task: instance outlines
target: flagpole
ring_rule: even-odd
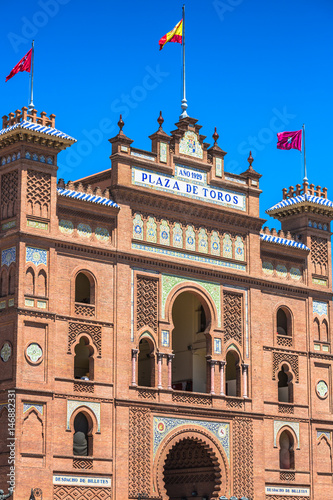
[[[183,95],[182,102],[181,106],[182,112],[180,116],[180,119],[188,117],[187,111],[186,111],[188,106],[186,98],[186,91],[185,70],[185,5],[184,3],[182,10],[183,18],[182,16],[183,21],[182,26],[182,34],[183,56],[183,87]]]
[[[304,182],[308,180],[307,178],[306,161],[306,156],[305,139],[305,125],[304,123],[302,127],[303,129],[303,133],[304,155],[304,178],[303,180]]]
[[[32,58],[31,75],[31,79],[30,98],[30,102],[28,108],[28,113],[30,114],[34,108],[33,97],[33,86],[34,68],[34,39],[32,42]]]

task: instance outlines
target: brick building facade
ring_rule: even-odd
[[[245,171],[239,175],[224,172],[224,151],[218,146],[216,129],[210,148],[195,119],[183,118],[169,135],[162,130],[163,116],[158,119],[159,128],[151,137],[151,152],[136,149],[122,130],[124,123],[120,118],[118,136],[110,139],[112,168],[67,184],[57,178],[57,154],[75,141],[55,128],[55,116],[28,114],[26,107],[4,117],[0,138],[1,231],[0,324],[0,487],[7,492],[9,476],[16,482],[14,500],[27,500],[33,487],[36,500],[122,499],[210,499],[222,496],[260,500],[296,500],[333,498],[332,448],[333,432],[332,416],[331,291],[331,263],[330,224],[333,208],[325,189],[306,183],[283,190],[283,200],[266,212],[281,221],[281,232],[261,227],[265,221],[259,217],[260,175],[253,169],[251,153]]]

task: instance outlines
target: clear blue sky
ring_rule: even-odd
[[[332,87],[333,75],[333,4],[331,0],[230,0],[208,1],[191,0],[186,2],[187,93],[189,115],[198,119],[209,143],[215,126],[220,134],[219,145],[227,151],[226,170],[239,173],[247,168],[247,153],[251,148],[255,160],[253,167],[262,174],[261,217],[267,217],[264,210],[281,200],[281,189],[302,181],[303,173],[300,153],[294,150],[282,151],[276,149],[276,131],[300,129],[304,121],[306,128],[306,150],[309,181],[329,188],[329,197],[333,199],[332,155],[333,115]],[[123,112],[126,135],[133,139],[136,148],[150,149],[149,135],[156,131],[159,111],[163,111],[165,132],[173,130],[180,113],[181,85],[181,45],[168,43],[160,53],[157,41],[180,20],[182,2],[175,0],[165,2],[129,0],[122,2],[99,0],[17,0],[13,2],[2,2],[0,19],[1,33],[1,116],[28,104],[29,75],[22,72],[5,84],[5,77],[31,46],[31,39],[35,38],[35,106],[37,110],[57,114],[56,127],[76,138],[79,143],[59,155],[59,176],[71,181],[109,167],[110,146],[108,139],[116,134],[119,111]],[[280,227],[272,218],[268,225]]]

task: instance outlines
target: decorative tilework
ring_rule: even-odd
[[[227,234],[225,234],[222,241],[222,245],[223,251],[222,253],[223,257],[228,258],[232,258],[232,241],[230,236],[227,232]]]
[[[327,286],[327,281],[326,279],[312,278],[312,283],[318,285],[323,286]]]
[[[3,224],[2,225],[2,230],[4,230],[4,231],[16,226],[16,220],[12,220],[7,222]]]
[[[290,276],[293,280],[297,280],[298,281],[302,279],[302,274],[300,269],[295,267],[291,267],[290,270]]]
[[[220,338],[214,338],[214,353],[217,354],[221,354],[222,347],[222,343]]]
[[[53,163],[53,158],[51,157],[47,157],[47,164],[48,164],[52,165]]]
[[[246,210],[246,196],[240,192],[228,190],[213,186],[204,181],[195,180],[187,178],[182,180],[170,175],[159,173],[145,168],[133,167],[132,168],[132,184],[138,186],[179,196],[189,198],[193,200],[198,200],[202,203],[211,203],[222,207],[226,207],[245,212]],[[205,177],[199,171],[195,176]],[[177,164],[176,167],[183,168]],[[191,171],[196,170],[192,168]]]
[[[178,164],[176,165],[175,166],[175,177],[187,181],[191,181],[192,184],[202,185],[207,185],[207,173],[200,169],[192,167],[190,168],[186,166]]]
[[[297,449],[301,448],[300,447],[299,423],[297,422],[289,421],[285,421],[275,420],[274,423],[274,447],[278,446],[277,445],[277,435],[279,431],[282,427],[287,426],[291,428],[295,433],[297,438]]]
[[[168,222],[165,220],[161,220],[160,229],[160,244],[166,245],[170,245],[170,230]]]
[[[162,330],[162,336],[161,345],[164,347],[169,347],[170,340],[169,339],[169,331],[167,330]]]
[[[180,283],[192,283],[201,285],[207,292],[211,297],[215,305],[217,311],[218,319],[218,327],[222,326],[221,325],[221,296],[220,285],[217,283],[210,282],[192,279],[171,275],[162,274],[162,314],[163,320],[165,317],[165,306],[168,296],[174,287]]]
[[[274,268],[272,263],[266,261],[262,263],[262,269],[265,274],[269,274],[272,275],[274,271]]]
[[[157,254],[170,256],[196,262],[200,262],[221,267],[233,269],[241,271],[246,271],[246,266],[242,264],[237,264],[233,263],[202,256],[188,254],[186,253],[174,250],[164,249],[153,247],[147,245],[136,243],[132,243],[132,249],[134,249],[156,253]]]
[[[79,223],[77,227],[77,232],[80,237],[86,238],[90,238],[92,234],[92,230],[90,226],[88,224],[80,223]]]
[[[127,154],[128,150],[128,147],[123,145],[121,145],[121,150],[122,152],[126,152]]]
[[[25,298],[25,306],[28,307],[34,307],[34,301],[33,299],[29,299]]]
[[[140,158],[151,161],[155,161],[155,157],[154,157],[140,153],[133,151],[131,151],[131,156],[137,157]]]
[[[239,236],[237,236],[235,240],[235,259],[237,260],[244,261],[245,259],[244,244],[242,238]]]
[[[160,142],[160,162],[166,163],[167,161],[167,144],[162,142]]]
[[[143,240],[143,225],[142,216],[139,214],[135,214],[135,216],[133,220],[133,238],[140,240]]]
[[[4,300],[2,301],[0,301],[0,310],[5,309],[6,307],[6,301]]]
[[[1,264],[2,266],[5,265],[9,267],[12,262],[16,262],[16,247],[12,247],[7,249],[2,250],[1,255]]]
[[[148,242],[155,243],[157,242],[157,226],[154,218],[152,217],[148,217],[146,229],[146,238]]]
[[[331,438],[331,433],[328,431],[318,431],[317,429],[317,439],[319,439],[323,436],[325,436],[330,442]]]
[[[195,240],[196,238],[194,230],[192,226],[188,226],[186,230],[186,242],[185,246],[187,250],[190,250],[195,251]]]
[[[110,236],[109,232],[106,228],[100,227],[96,227],[95,231],[95,235],[98,240],[105,243],[109,241]]]
[[[183,248],[183,232],[180,224],[179,223],[175,223],[173,229],[173,246],[180,248]]]
[[[204,228],[200,228],[199,230],[198,237],[198,251],[204,253],[208,253],[208,239],[206,230]]]
[[[220,239],[217,232],[215,231],[213,231],[211,237],[211,252],[213,255],[220,256]]]
[[[318,395],[321,399],[325,399],[327,397],[328,393],[328,386],[326,382],[322,380],[320,380],[316,385],[316,391]]]
[[[218,156],[215,161],[215,173],[216,177],[222,177],[222,158],[218,158]]]
[[[286,278],[287,276],[287,269],[284,265],[278,264],[276,267],[276,273],[279,278]]]
[[[23,413],[25,413],[31,409],[31,408],[35,408],[42,416],[43,414],[43,405],[41,405],[33,403],[24,403],[23,406]]]
[[[71,235],[74,231],[74,224],[70,221],[61,219],[59,222],[59,230],[63,233],[69,235]]]
[[[47,303],[46,301],[38,300],[37,301],[37,308],[44,309],[48,308],[47,307]]]
[[[10,358],[12,353],[12,349],[10,344],[9,342],[5,342],[2,347],[0,352],[0,356],[3,361],[4,362],[8,362],[8,361]]]
[[[153,417],[153,455],[155,456],[159,446],[166,436],[173,430],[181,426],[192,427],[192,426],[201,427],[213,434],[214,437],[218,440],[226,454],[228,460],[230,463],[230,424],[223,422],[186,419],[159,417]]]
[[[101,428],[100,415],[100,403],[83,401],[71,400],[67,400],[67,427],[66,425],[67,430],[71,430],[70,425],[70,419],[73,413],[77,408],[82,407],[86,407],[90,409],[94,414],[97,420],[98,425],[98,429],[97,432],[99,433]]]
[[[26,350],[26,354],[29,359],[34,363],[37,363],[42,356],[43,354],[43,352],[39,344],[35,343],[31,343],[27,348]]]
[[[8,301],[8,307],[13,307],[14,305],[14,298],[10,299]]]
[[[329,314],[328,313],[328,305],[326,302],[314,301],[313,302],[313,314],[317,314],[320,316]]]
[[[29,220],[28,218],[27,222],[27,226],[36,229],[48,230],[48,223],[40,222],[33,220]]]
[[[33,247],[27,246],[26,249],[26,262],[31,262],[36,266],[37,266],[42,264],[47,265],[47,250],[45,250]]]
[[[199,141],[198,138],[197,134],[191,131],[186,131],[183,138],[181,140],[179,144],[179,152],[185,155],[186,155],[202,159],[203,157],[203,151]]]

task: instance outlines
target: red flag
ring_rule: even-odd
[[[285,132],[277,133],[278,142],[277,143],[277,148],[280,149],[284,150],[297,149],[300,151],[302,150],[302,130],[298,130],[300,131],[289,132]]]
[[[19,72],[21,72],[25,71],[30,72],[31,68],[32,49],[31,48],[28,52],[19,62],[12,70],[8,76],[6,78],[6,82],[15,75]]]

